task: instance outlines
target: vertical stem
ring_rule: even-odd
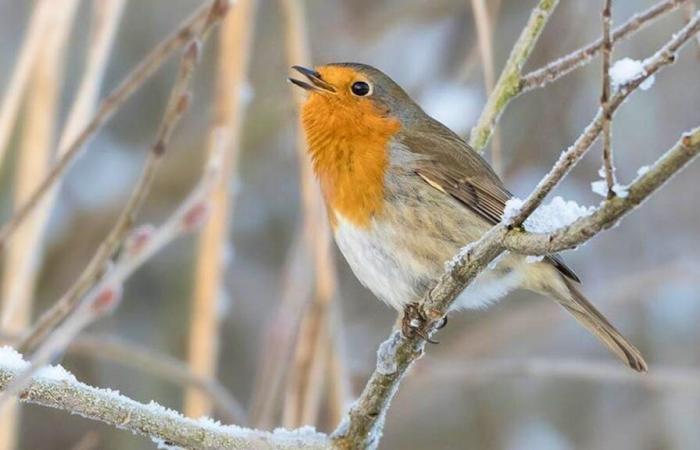
[[[244,94],[254,21],[256,0],[239,0],[225,18],[219,36],[218,74],[214,94],[216,100],[215,111],[209,134],[209,151],[222,144],[226,150],[221,175],[211,194],[211,215],[199,238],[196,260],[195,283],[191,306],[191,325],[188,343],[188,361],[193,373],[200,377],[214,378],[217,370],[219,324],[218,305],[223,288],[225,271],[225,252],[229,244],[228,239],[229,226],[234,205],[229,195],[231,185],[236,176],[241,142],[241,125],[245,103]],[[198,390],[191,388],[185,392],[184,409],[186,416],[197,417],[210,414],[212,407],[211,399]]]
[[[485,0],[471,0],[472,9],[477,32],[478,45],[486,94],[490,95],[494,88],[495,82],[495,77],[493,55],[493,46],[492,25],[487,6]],[[497,127],[494,127],[493,136],[491,146],[491,161],[493,169],[497,174],[502,175],[503,170],[501,142]]]
[[[48,169],[53,145],[58,105],[63,77],[66,42],[72,25],[78,0],[63,0],[54,5],[56,12],[44,21],[38,36],[32,37],[41,40],[35,57],[23,60],[29,66],[18,69],[16,73],[27,70],[27,101],[16,170],[14,198],[15,204],[22,204]],[[12,333],[20,333],[29,325],[32,308],[35,281],[38,274],[41,224],[48,212],[44,204],[39,206],[8,243],[4,267],[2,290],[2,309],[1,324],[4,331]],[[0,449],[9,450],[16,446],[19,409],[14,401],[0,413]],[[46,8],[46,3],[38,3],[38,8]],[[35,31],[31,30],[29,36]]]
[[[52,5],[51,0],[40,0],[35,2],[33,11],[19,56],[15,64],[0,105],[0,167],[2,165],[9,141],[15,124],[21,101],[27,85],[32,75],[32,70],[39,55],[42,51],[42,45],[45,41],[47,25],[50,20]]]
[[[313,258],[314,284],[312,298],[301,324],[297,339],[297,345],[291,372],[288,377],[283,416],[283,425],[288,426],[297,426],[309,423],[315,423],[320,407],[324,385],[322,378],[329,364],[328,354],[325,350],[325,342],[330,339],[329,314],[335,290],[335,269],[330,246],[330,231],[324,212],[323,202],[314,180],[303,134],[297,133],[297,146],[299,161],[302,202],[304,210],[304,236],[305,244]],[[280,3],[286,20],[287,30],[287,52],[289,64],[309,65],[310,53],[305,21],[304,4],[301,0],[281,0]],[[305,95],[297,89],[291,89],[299,107],[303,101]]]
[[[610,106],[610,96],[611,82],[609,73],[610,69],[613,46],[611,35],[611,16],[612,0],[604,0],[602,15],[603,43],[602,50],[602,83],[601,106],[603,113],[603,160],[606,184],[607,184],[607,198],[611,198],[615,196],[614,189],[615,181],[612,143],[612,112]]]

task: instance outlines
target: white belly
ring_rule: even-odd
[[[434,284],[443,272],[445,261],[451,259],[452,255],[426,262],[414,257],[411,253],[411,245],[408,239],[398,238],[396,227],[374,221],[368,229],[359,229],[336,213],[337,223],[335,231],[335,241],[357,278],[381,300],[398,310],[402,310],[406,304],[419,301]],[[515,261],[513,257],[504,257],[493,270],[486,270],[463,292],[454,304],[452,309],[473,309],[486,307],[519,286],[521,279],[519,270],[509,270]],[[460,248],[454,248],[455,255]]]

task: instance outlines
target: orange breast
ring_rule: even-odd
[[[389,162],[389,141],[401,128],[398,120],[382,115],[370,101],[365,99],[357,100],[341,97],[312,94],[305,104],[302,113],[302,122],[305,132],[314,170],[319,180],[328,209],[340,214],[354,225],[363,228],[368,226],[372,217],[381,213],[384,199],[384,178]],[[332,226],[334,224],[334,215],[330,213]]]

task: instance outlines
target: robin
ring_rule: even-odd
[[[444,270],[444,264],[469,243],[477,240],[502,219],[505,204],[512,196],[486,161],[455,133],[426,114],[397,83],[376,68],[358,63],[334,63],[311,69],[293,66],[306,80],[290,78],[291,82],[309,93],[300,114],[314,171],[318,178],[337,245],[358,279],[380,299],[397,310],[404,311],[403,332],[409,335],[416,332],[415,314],[417,302],[433,287]],[[527,261],[523,255],[507,254],[492,267],[481,273],[454,302],[453,309],[475,309],[487,306],[519,287],[553,298],[633,370],[646,372],[647,366],[642,356],[579,291],[580,280],[558,255],[550,255],[538,262]]]

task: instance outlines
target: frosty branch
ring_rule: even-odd
[[[188,449],[226,449],[311,450],[328,448],[326,437],[310,428],[304,428],[294,431],[279,429],[272,432],[259,431],[231,425],[223,426],[208,419],[192,420],[152,402],[148,404],[139,403],[108,389],[99,389],[80,382],[59,366],[52,366],[34,376],[27,387],[20,394],[21,401],[63,410],[112,425],[152,439],[156,442]],[[5,347],[0,350],[0,389],[5,389],[13,379],[28,363],[22,360],[20,355]]]
[[[535,210],[549,193],[593,144],[602,131],[603,113],[599,110],[593,121],[584,131],[573,146],[563,153],[550,172],[540,182],[513,218],[492,228],[478,241],[466,247],[449,265],[448,269],[421,302],[420,307],[429,320],[432,334],[437,323],[442,320],[454,300],[492,261],[509,248],[521,250],[526,254],[543,254],[578,245],[603,230],[611,227],[625,214],[641,203],[696,156],[700,150],[700,127],[685,134],[678,143],[658,160],[652,168],[632,183],[626,198],[616,196],[607,200],[590,216],[550,235],[530,235],[518,228]],[[396,331],[379,347],[377,365],[359,398],[351,408],[344,422],[337,429],[331,438],[338,449],[375,448],[380,437],[386,413],[403,377],[412,364],[424,352],[425,340],[415,336],[408,338]],[[700,14],[698,14],[664,46],[644,62],[644,72],[624,84],[610,100],[611,113],[649,77],[674,61],[676,52],[700,31]]]

